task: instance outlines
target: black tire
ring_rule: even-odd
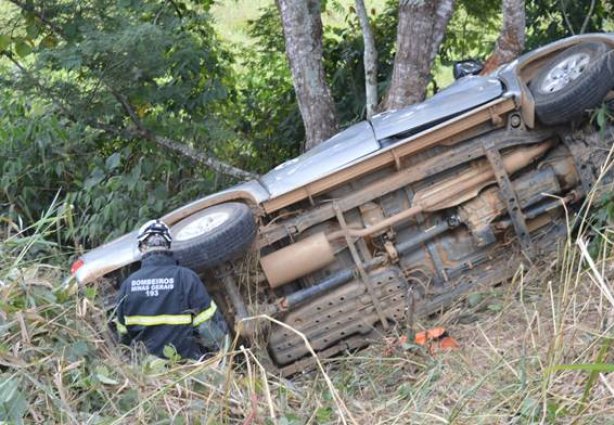
[[[171,232],[173,236],[172,250],[180,265],[199,271],[209,269],[236,258],[244,253],[252,243],[256,234],[256,224],[252,212],[248,206],[241,203],[225,203],[205,209],[188,217],[171,227]]]
[[[535,113],[542,124],[553,125],[566,123],[599,104],[614,85],[614,52],[602,43],[582,43],[562,51],[541,69],[530,83],[530,87],[535,103]],[[577,72],[575,79],[557,78],[557,74],[569,76],[569,68],[565,68],[565,64],[572,66]],[[579,63],[573,59],[580,59]]]

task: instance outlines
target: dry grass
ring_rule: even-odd
[[[462,346],[461,350],[433,355],[413,346],[390,348],[383,339],[366,350],[322,362],[322,369],[288,380],[268,375],[251,349],[235,346],[225,359],[213,358],[203,363],[171,364],[114,346],[106,331],[104,312],[99,308],[94,291],[78,291],[75,285],[60,286],[61,270],[41,264],[4,269],[0,291],[0,368],[0,419],[36,423],[187,423],[270,424],[337,423],[375,424],[440,423],[474,424],[515,423],[610,423],[614,413],[614,379],[611,374],[577,370],[556,370],[562,364],[612,364],[613,306],[607,292],[614,272],[611,243],[606,243],[591,268],[583,251],[570,241],[561,253],[517,275],[511,283],[478,292],[434,319],[418,324],[419,328],[443,324]]]
[[[62,284],[62,270],[39,261],[27,262],[28,252],[45,243],[45,232],[60,222],[50,214],[29,237],[14,235],[0,245],[0,423],[133,424],[409,424],[437,424],[614,423],[614,351],[610,348],[614,338],[614,299],[612,295],[614,229],[600,229],[601,247],[593,258],[584,246],[589,234],[594,238],[597,233],[586,224],[553,255],[526,270],[520,269],[512,281],[498,287],[480,289],[442,314],[417,324],[415,330],[443,324],[463,348],[430,356],[424,349],[411,345],[391,345],[383,338],[368,349],[323,361],[315,371],[287,380],[268,374],[252,350],[235,344],[231,352],[200,363],[168,363],[115,345],[107,332],[106,319],[97,290]]]

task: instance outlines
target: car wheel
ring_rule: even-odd
[[[588,109],[593,108],[601,102],[607,93],[614,85],[614,52],[602,43],[583,43],[567,49],[560,53],[541,69],[530,83],[530,88],[534,98],[536,115],[543,124],[552,125],[565,123],[581,114]]]
[[[179,222],[170,228],[173,236],[172,250],[179,264],[197,271],[200,271],[214,267],[226,261],[234,259],[244,253],[249,247],[253,241],[256,233],[256,226],[252,212],[247,205],[240,203],[225,203],[205,209]]]

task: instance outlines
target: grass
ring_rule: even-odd
[[[73,283],[63,284],[63,269],[36,259],[41,251],[54,253],[58,245],[48,243],[48,232],[66,222],[61,209],[53,208],[35,227],[23,232],[16,223],[8,223],[0,249],[0,423],[133,424],[409,424],[493,424],[558,423],[608,424],[614,416],[613,342],[614,310],[611,281],[614,277],[614,226],[599,230],[604,242],[592,257],[585,245],[591,236],[589,222],[585,219],[578,234],[561,243],[559,251],[527,269],[520,268],[511,282],[494,288],[479,288],[440,315],[415,324],[415,331],[442,324],[460,344],[461,350],[431,354],[418,346],[397,344],[395,337],[383,338],[364,350],[332,359],[321,359],[319,369],[287,380],[270,374],[261,365],[258,351],[235,344],[230,352],[199,363],[164,362],[138,351],[116,346],[107,330],[105,313],[101,307],[102,286],[79,288]],[[272,320],[263,316],[252,320]]]
[[[445,423],[606,423],[613,413],[614,383],[610,375],[582,365],[612,365],[612,307],[596,282],[593,270],[577,266],[583,254],[570,244],[562,255],[519,275],[512,284],[479,292],[482,302],[472,308],[461,302],[438,318],[418,324],[421,328],[443,324],[462,345],[462,350],[432,355],[419,350],[387,345],[385,339],[360,352],[322,362],[322,369],[287,381],[267,374],[253,351],[236,345],[223,366],[219,357],[200,364],[170,364],[130,350],[120,351],[105,332],[105,316],[98,303],[95,291],[81,291],[74,286],[61,287],[61,270],[39,264],[24,267],[10,277],[3,276],[4,285],[0,288],[0,333],[3,341],[0,347],[0,418],[11,423],[49,421],[56,423],[251,423],[255,424],[350,423],[364,424]],[[614,277],[613,258],[603,257],[594,262],[604,278]],[[560,365],[579,365],[580,370],[556,368]]]
[[[462,346],[461,350],[431,355],[419,349],[387,345],[385,339],[360,352],[322,362],[322,369],[288,380],[268,375],[252,350],[238,345],[226,357],[224,366],[220,357],[198,364],[169,363],[114,346],[105,330],[105,318],[94,291],[81,291],[74,286],[60,286],[61,272],[57,268],[32,265],[22,268],[0,287],[0,332],[3,341],[0,350],[0,420],[17,423],[48,421],[55,423],[195,423],[254,424],[353,423],[357,424],[454,423],[606,423],[614,412],[614,383],[610,375],[598,370],[556,369],[560,365],[612,364],[612,310],[591,269],[578,266],[584,255],[570,243],[562,255],[518,275],[512,284],[479,292],[483,301],[472,308],[461,302],[436,319],[418,324],[422,327],[444,324]],[[614,276],[612,257],[601,257],[594,262],[604,279]]]
[[[211,12],[215,22],[214,27],[223,40],[239,46],[248,47],[252,45],[253,41],[249,36],[247,32],[247,25],[248,21],[257,19],[262,8],[270,6],[274,4],[274,0],[219,0],[212,8]],[[343,25],[346,16],[349,12],[349,8],[354,4],[354,0],[337,0],[335,1],[328,1],[329,5],[326,11],[323,15],[323,21],[324,25]],[[378,12],[382,11],[385,4],[385,0],[366,0],[365,4],[367,8],[374,9]]]

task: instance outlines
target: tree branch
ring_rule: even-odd
[[[220,173],[240,179],[252,179],[257,178],[257,175],[235,167],[220,160],[194,149],[187,145],[162,136],[156,135],[146,128],[132,107],[124,96],[107,86],[108,89],[122,106],[124,110],[129,116],[135,127],[135,131],[132,131],[133,134],[153,142],[166,148],[179,153],[200,163]]]
[[[586,16],[581,28],[579,34],[583,34],[586,30],[588,25],[596,3],[596,0],[591,0],[591,2],[588,13]]]
[[[569,19],[566,9],[565,0],[560,0],[560,7],[566,24],[572,35],[576,35],[573,27]]]
[[[36,10],[33,5],[17,0],[8,0],[23,11],[31,13],[39,19],[43,23],[48,27],[56,34],[63,37],[63,32],[55,24],[45,17],[44,13]]]
[[[362,31],[364,43],[364,51],[363,58],[365,77],[365,85],[366,103],[365,101],[367,119],[369,119],[375,114],[378,102],[377,81],[377,51],[375,47],[375,42],[372,30],[369,22],[364,0],[355,0],[356,10]]]

